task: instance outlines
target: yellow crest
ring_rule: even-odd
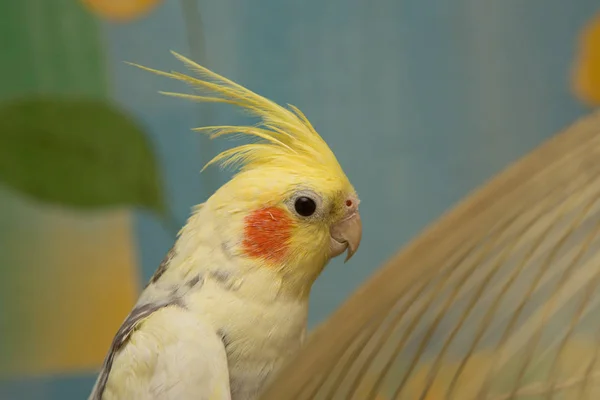
[[[302,112],[294,106],[288,104],[288,108],[283,107],[270,100],[259,95],[242,86],[203,67],[179,54],[172,52],[174,56],[180,60],[191,70],[198,74],[198,79],[178,72],[165,72],[131,63],[129,64],[154,73],[184,82],[201,92],[197,95],[167,92],[159,92],[166,95],[197,101],[232,104],[243,108],[252,115],[260,118],[260,122],[254,126],[212,126],[195,128],[194,131],[206,133],[212,138],[233,134],[251,136],[257,138],[257,142],[234,147],[219,154],[206,164],[204,168],[214,163],[218,163],[223,167],[238,165],[242,171],[262,166],[275,166],[279,168],[292,168],[299,165],[319,168],[333,174],[346,178],[333,153]]]

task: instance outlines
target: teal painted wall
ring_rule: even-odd
[[[589,110],[572,95],[568,80],[580,30],[600,8],[596,0],[502,0],[388,0],[304,1],[300,2],[221,0],[165,0],[146,14],[128,22],[115,22],[103,17],[93,17],[99,28],[103,57],[89,69],[104,68],[106,76],[105,91],[116,104],[139,122],[153,147],[166,185],[166,199],[177,220],[184,221],[191,207],[207,198],[229,175],[214,168],[200,175],[201,166],[228,143],[210,142],[188,130],[194,126],[219,123],[236,124],[244,118],[228,107],[200,105],[158,95],[157,90],[182,90],[180,85],[129,67],[122,61],[131,61],[161,69],[182,69],[169,53],[171,49],[198,59],[210,68],[280,103],[291,103],[302,109],[332,148],[361,196],[364,233],[361,249],[349,264],[334,260],[313,289],[310,318],[311,327],[321,321],[388,258],[429,223],[490,177]],[[0,380],[0,400],[68,400],[86,397],[95,378],[92,371],[82,369]],[[136,210],[133,220],[133,236],[140,282],[149,279],[175,237],[153,214]],[[25,33],[15,30],[0,36],[0,42]],[[40,50],[54,55],[58,64],[60,55],[49,47]],[[0,65],[9,65],[8,55],[0,55]],[[7,0],[12,5],[22,0]]]

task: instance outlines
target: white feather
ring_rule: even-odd
[[[226,354],[221,338],[217,336],[211,325],[189,311],[178,307],[168,307],[155,312],[142,323],[139,329],[132,334],[124,348],[116,355],[103,396],[103,400],[179,400],[184,399],[207,400],[230,400],[229,378]]]

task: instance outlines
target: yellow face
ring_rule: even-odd
[[[348,251],[348,258],[352,256],[359,246],[361,235],[361,222],[358,210],[359,200],[354,189],[346,178],[324,173],[315,168],[305,168],[301,171],[257,169],[242,172],[215,194],[218,198],[217,202],[229,213],[235,210],[243,210],[241,252],[250,259],[254,259],[272,268],[279,268],[291,275],[303,276],[307,279],[314,279],[330,259]]]

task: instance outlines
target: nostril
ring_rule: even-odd
[[[347,207],[351,207],[353,204],[352,200],[351,199],[347,199],[345,203]]]

